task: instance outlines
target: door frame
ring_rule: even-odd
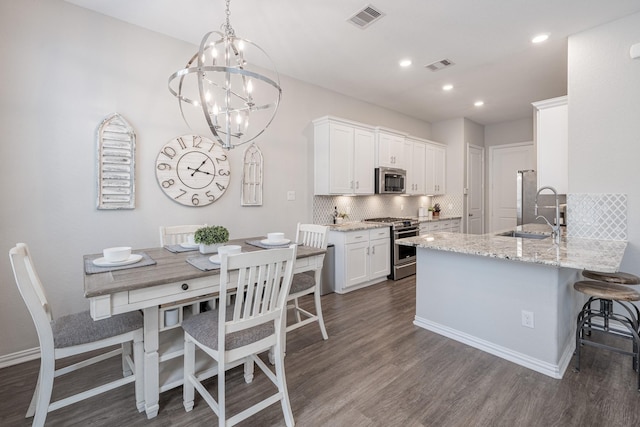
[[[481,209],[482,215],[482,234],[485,233],[486,212],[485,199],[486,195],[485,178],[486,169],[485,166],[486,160],[485,158],[486,154],[485,147],[469,143],[466,143],[466,178],[464,196],[465,205],[464,210],[465,219],[464,224],[464,232],[469,233],[469,208],[468,204],[469,198],[469,189],[471,188],[469,180],[470,178],[470,148],[478,149],[481,153],[481,175],[482,179],[481,186],[481,201],[482,205]]]
[[[493,164],[493,160],[495,151],[504,149],[528,146],[530,146],[535,150],[534,141],[526,141],[522,142],[489,146],[488,171],[488,204],[485,210],[485,225],[489,226],[484,228],[486,230],[493,231],[492,221],[493,215],[493,210],[492,210],[494,199]],[[534,151],[534,164],[536,160]]]

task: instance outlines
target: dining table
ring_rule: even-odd
[[[138,408],[145,411],[148,418],[154,418],[158,414],[160,392],[182,385],[182,357],[183,335],[178,323],[172,330],[166,326],[162,316],[164,308],[183,301],[195,301],[205,296],[215,297],[219,290],[219,270],[213,263],[207,266],[208,255],[201,255],[196,249],[173,252],[170,246],[133,250],[132,254],[141,256],[140,262],[116,268],[97,269],[93,261],[100,258],[102,254],[83,255],[85,297],[89,299],[91,317],[95,320],[103,319],[118,314],[141,310],[144,317],[144,408]],[[321,269],[326,250],[298,244],[294,273]],[[261,236],[231,240],[225,244],[240,245],[242,252],[269,250],[271,246],[261,245],[265,238]],[[205,268],[196,267],[198,263]]]

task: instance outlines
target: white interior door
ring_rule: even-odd
[[[490,231],[496,231],[516,227],[516,179],[518,170],[535,169],[535,154],[532,141],[523,143],[509,144],[489,147],[489,179],[490,217]]]
[[[467,144],[467,218],[466,232],[470,234],[484,234],[484,151],[483,147]]]

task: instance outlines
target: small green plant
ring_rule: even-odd
[[[197,229],[194,235],[194,240],[196,243],[208,245],[216,244],[221,243],[226,243],[229,238],[229,232],[225,227],[221,226],[208,226]]]
[[[441,210],[439,203],[436,203],[433,207],[433,211],[437,213],[439,213]]]
[[[348,218],[348,214],[345,212],[340,212],[337,216],[341,218],[344,219]]]

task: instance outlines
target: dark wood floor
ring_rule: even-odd
[[[395,282],[388,282],[344,295],[331,294],[322,297],[329,340],[323,341],[315,324],[289,333],[286,363],[286,372],[294,418],[299,426],[601,426],[640,426],[640,394],[635,387],[635,377],[629,357],[592,348],[585,348],[581,373],[569,369],[562,380],[556,380],[425,330],[413,326],[415,285],[413,278]],[[182,387],[163,393],[160,398],[160,411],[157,418],[149,420],[135,409],[132,384],[49,414],[46,425],[73,426],[191,426],[217,423],[217,418],[200,398],[196,397],[196,407],[187,414],[182,407]],[[0,370],[0,426],[31,425],[24,417],[37,377],[38,361]],[[237,412],[242,396],[270,391],[264,375],[258,374],[252,385],[244,385],[241,370],[231,372],[227,393],[231,413]],[[97,381],[118,371],[117,359],[72,379],[58,379],[54,387],[54,394]],[[244,422],[245,426],[284,426],[280,407],[275,405]],[[208,385],[215,386],[215,378]]]

